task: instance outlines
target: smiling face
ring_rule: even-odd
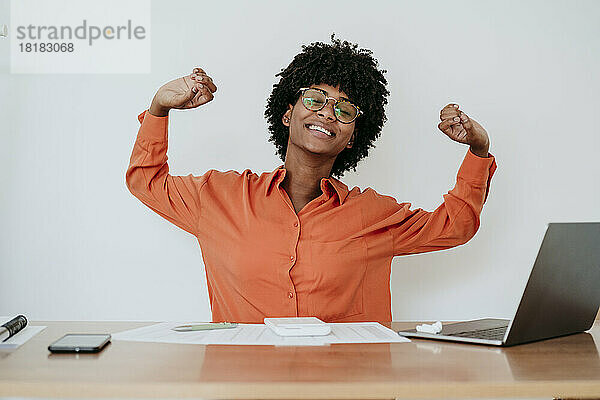
[[[309,152],[335,158],[341,151],[352,146],[355,121],[349,124],[340,123],[336,118],[333,107],[335,102],[330,98],[324,108],[318,111],[312,111],[305,108],[300,97],[295,105],[291,105],[282,118],[282,123],[289,128],[288,152],[296,148],[302,149]],[[337,87],[324,84],[310,85],[311,88],[319,88],[325,90],[329,96],[338,99],[342,97],[347,98],[349,97]]]

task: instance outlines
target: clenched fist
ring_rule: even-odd
[[[472,152],[481,157],[488,157],[489,143],[489,137],[485,129],[478,123],[474,120],[468,117],[465,113],[460,110],[458,104],[449,104],[441,110],[440,115],[441,122],[438,126],[439,129],[454,141],[465,144],[469,144]]]
[[[188,109],[195,108],[208,102],[214,98],[213,94],[217,89],[212,80],[201,68],[195,68],[191,74],[171,81],[160,87],[153,99],[149,112],[156,116],[167,116],[170,109]]]

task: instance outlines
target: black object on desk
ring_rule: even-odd
[[[48,348],[48,350],[54,353],[96,353],[102,350],[110,342],[111,336],[110,334],[67,334],[62,337],[51,344]]]
[[[7,322],[0,327],[0,341],[4,342],[26,327],[27,323],[26,317],[22,315],[18,315],[18,316]]]

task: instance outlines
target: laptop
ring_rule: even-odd
[[[586,222],[582,223],[549,223],[515,316],[512,320],[488,318],[442,325],[442,331],[436,334],[419,332],[414,329],[398,332],[401,336],[500,346],[510,346],[582,332],[591,328],[600,305],[600,222]]]

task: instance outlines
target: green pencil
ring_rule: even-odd
[[[171,329],[178,332],[199,331],[205,330],[226,329],[233,328],[237,327],[237,323],[220,322],[222,323],[216,323],[194,324],[178,326]]]

